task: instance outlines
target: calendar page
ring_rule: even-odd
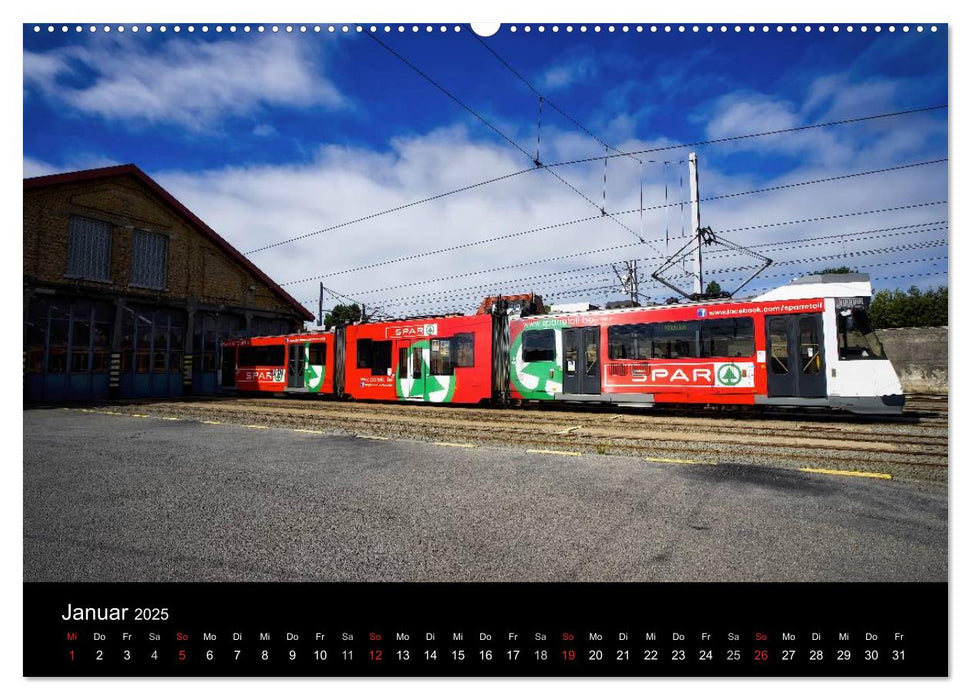
[[[30,677],[948,677],[949,26],[945,23],[542,22],[487,24],[388,22],[26,22],[23,26],[23,507],[24,675]]]

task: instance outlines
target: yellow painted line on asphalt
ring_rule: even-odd
[[[162,420],[173,421],[178,421],[182,419],[180,419],[176,417],[162,416],[158,417]]]
[[[211,425],[219,425],[223,423],[220,421],[206,420],[202,420],[201,423]]]
[[[255,429],[269,429],[269,426],[266,426],[254,424],[244,424],[240,427]]]
[[[687,464],[716,465],[717,463],[712,461],[692,460],[671,458],[651,457],[646,457],[644,461],[651,462],[664,463]]]
[[[319,430],[297,428],[295,429],[291,429],[295,432],[298,432],[314,434],[324,434],[325,431]]]
[[[465,443],[443,442],[433,442],[434,445],[450,447],[473,448],[476,446],[470,443]]]
[[[565,451],[554,450],[538,449],[527,449],[526,453],[541,454],[563,455],[568,456],[579,456],[582,454],[579,452]]]
[[[880,479],[887,480],[893,480],[892,474],[873,472],[867,472],[847,470],[841,470],[818,468],[813,468],[805,467],[799,469],[799,471],[813,473],[818,473],[834,475]]]
[[[133,413],[128,415],[132,416],[130,417],[145,418],[149,418],[150,416],[146,414],[143,414]]]
[[[108,415],[124,415],[120,412],[114,411],[103,410],[97,412]]]
[[[564,435],[568,434],[573,431],[578,430],[582,428],[582,426],[574,426],[555,432],[558,434]]]
[[[355,437],[362,439],[376,440],[385,441],[389,440],[391,438],[381,436],[359,435]]]

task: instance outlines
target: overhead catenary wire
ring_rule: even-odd
[[[864,269],[944,261],[948,260],[948,255],[897,261],[892,261],[876,263],[862,263],[855,266]],[[443,308],[453,308],[458,304],[455,302],[444,302],[420,306],[408,310],[409,313],[436,313]],[[930,276],[945,275],[947,270],[905,274],[890,276],[872,277],[871,280],[878,280],[912,278]],[[582,291],[611,291],[616,289],[616,284],[608,284],[601,287],[590,288],[581,290],[574,290],[562,291],[554,288],[554,292],[562,295],[570,293],[578,293]],[[763,276],[763,279],[793,278],[794,274],[798,276],[805,273],[782,272],[775,274]],[[775,288],[776,285],[760,285],[752,288],[753,292]],[[740,281],[746,278],[740,277],[723,279],[723,282]],[[548,300],[556,295],[548,296],[544,290],[544,300]],[[471,308],[474,304],[464,304],[464,306]],[[605,281],[610,278],[605,276]]]
[[[469,33],[474,38],[490,53],[526,86],[530,90],[542,100],[545,100],[549,106],[560,114],[582,131],[607,149],[621,154],[621,151],[610,145],[595,134],[573,117],[553,102],[536,88],[531,83],[491,46],[481,37],[474,32]]]
[[[773,186],[757,189],[700,198],[699,201],[706,202],[756,194],[853,178],[867,176],[945,162],[948,158],[942,158],[866,171]],[[488,239],[484,242],[492,242],[526,234],[596,220],[599,216],[590,216],[531,229],[514,234]],[[651,211],[679,205],[683,208],[686,203],[682,198],[681,202],[660,204],[648,207],[614,212],[612,216],[620,216],[637,213],[641,211]],[[338,273],[328,273],[283,283],[280,286],[288,286],[323,279],[334,274],[343,274],[347,271]],[[442,250],[456,250],[456,245]],[[400,259],[405,260],[415,259],[409,256]],[[366,265],[357,269],[367,269]],[[661,253],[655,248],[655,252]]]
[[[382,41],[373,32],[366,35],[387,50],[409,67],[492,130],[519,151],[531,159],[531,155],[510,137],[461,100],[445,87],[441,85],[399,53]],[[577,188],[556,172],[544,165],[538,159],[533,161],[535,166],[548,173],[583,199],[601,211],[601,215],[606,216],[633,235],[638,236],[636,232],[605,211]],[[646,242],[641,239],[642,244]]]
[[[794,249],[828,244],[834,239],[843,239],[852,235],[857,240],[869,240],[913,233],[923,233],[928,231],[918,229],[943,230],[939,228],[926,228],[942,225],[946,229],[947,220],[939,220],[898,226],[811,237],[779,240],[750,246],[750,248],[771,252],[779,248]],[[472,276],[493,272],[550,263],[568,259],[629,248],[638,245],[632,242],[584,251],[569,253],[542,259],[519,262],[482,270],[465,272],[457,277]],[[823,219],[833,219],[919,207],[947,203],[945,201],[901,206],[882,209],[830,215],[803,220],[762,224],[761,227],[788,225]],[[711,253],[708,259],[716,259],[737,253]],[[492,281],[473,288],[480,288],[496,284]],[[643,258],[643,261],[655,261],[661,258]],[[374,293],[374,289],[361,294]],[[308,304],[314,300],[309,300],[301,303]],[[439,280],[424,280],[429,283]]]
[[[483,293],[467,290],[503,289],[529,282],[541,282],[546,285],[550,279],[573,274],[575,279],[587,278],[591,274],[576,276],[579,272],[608,268],[617,263],[613,261],[597,264],[508,280],[492,281],[466,287],[430,292],[376,302],[385,307],[397,306],[407,303],[413,303],[416,299],[430,297],[436,299],[470,298]],[[820,256],[812,256],[800,259],[776,261],[777,266],[811,262],[823,262],[829,260],[889,253],[945,245],[946,239],[905,244],[869,250]],[[752,265],[719,268],[710,270],[711,275],[750,269]],[[448,280],[442,278],[394,286],[397,289]],[[639,262],[655,262],[658,258],[638,258]],[[785,248],[786,243],[777,243],[772,245]],[[594,273],[595,277],[604,273]]]
[[[250,255],[326,233],[392,213],[397,212],[522,175],[540,169],[534,166],[491,178],[435,195],[352,219],[335,225],[266,245],[247,251],[245,255]],[[695,142],[678,144],[618,154],[616,155],[638,155],[669,150],[715,144],[733,140],[752,139],[811,129],[824,128],[860,122],[890,118],[947,108],[946,104],[885,113],[834,121],[817,123],[784,129],[760,132]],[[582,160],[575,160],[552,163],[548,163],[543,166],[548,169],[588,161]],[[657,162],[652,159],[644,162]]]
[[[853,232],[847,232],[831,235],[778,241],[752,246],[767,252],[778,250],[790,250],[831,244],[832,239],[852,237],[854,241],[866,241],[910,234],[918,234],[947,229],[935,225],[947,223],[940,221]],[[537,261],[532,261],[480,271],[466,273],[468,276],[509,269],[559,261],[570,258],[610,251],[636,245],[632,243],[558,256]],[[511,281],[491,281],[447,290],[410,295],[402,298],[413,299],[439,296],[467,290],[479,290],[522,282],[533,281],[550,275],[542,275]],[[735,251],[711,254],[708,259],[714,260],[737,255]],[[608,262],[587,267],[571,268],[573,272],[608,266],[615,263]],[[660,260],[659,258],[642,258],[638,261],[649,262]],[[393,300],[376,302],[382,305],[390,305]],[[425,280],[430,283],[436,280]]]

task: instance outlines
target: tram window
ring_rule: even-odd
[[[588,331],[584,332],[585,338],[585,367],[587,376],[596,376],[598,373],[598,344],[599,329],[595,329],[596,333]]]
[[[872,328],[865,310],[861,309],[840,311],[837,317],[839,360],[874,359],[886,359],[883,347]]]
[[[754,321],[750,318],[707,320],[701,322],[701,357],[749,357],[755,354],[754,339]]]
[[[270,346],[244,346],[239,348],[238,359],[237,366],[244,367],[267,366],[282,366],[284,363],[285,353],[285,349],[283,345],[274,345]]]
[[[455,367],[474,367],[474,333],[461,333],[455,335],[453,339],[454,363]]]
[[[356,348],[357,360],[357,368],[362,369],[370,368],[372,359],[372,343],[371,339],[358,339]]]
[[[318,365],[318,366],[326,364],[326,343],[311,343],[309,346],[309,365]]]
[[[772,374],[789,374],[789,362],[788,337],[785,318],[771,318],[769,322],[770,368]]]
[[[629,324],[608,327],[608,355],[610,359],[651,359],[651,324]]]
[[[267,365],[280,366],[284,365],[285,351],[285,347],[282,345],[278,345],[274,346],[266,346]]]
[[[634,356],[634,335],[632,331],[633,326],[628,325],[608,326],[608,355],[611,360],[622,359],[632,359]]]
[[[698,357],[697,342],[699,323],[695,321],[683,321],[679,322],[659,323],[652,324],[652,357],[668,359],[688,357]]]
[[[523,348],[522,353],[524,362],[554,361],[556,352],[555,349],[555,335],[554,330],[550,329],[544,330],[528,330],[523,332]]]
[[[432,339],[430,342],[430,374],[440,376],[453,374],[452,355],[451,351],[452,347],[452,338],[446,339]]]
[[[371,341],[371,347],[372,351],[371,356],[372,360],[371,365],[371,376],[387,375],[391,367],[392,349],[392,345],[391,341]]]
[[[799,320],[800,354],[800,360],[803,373],[811,375],[818,374],[822,369],[822,363],[819,340],[817,330],[817,322],[815,318],[804,317]]]

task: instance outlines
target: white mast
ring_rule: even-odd
[[[694,277],[693,292],[700,295],[703,291],[702,282],[702,238],[701,233],[699,192],[698,181],[697,158],[696,153],[690,153],[688,157],[692,230],[696,241],[696,248],[694,256]]]

